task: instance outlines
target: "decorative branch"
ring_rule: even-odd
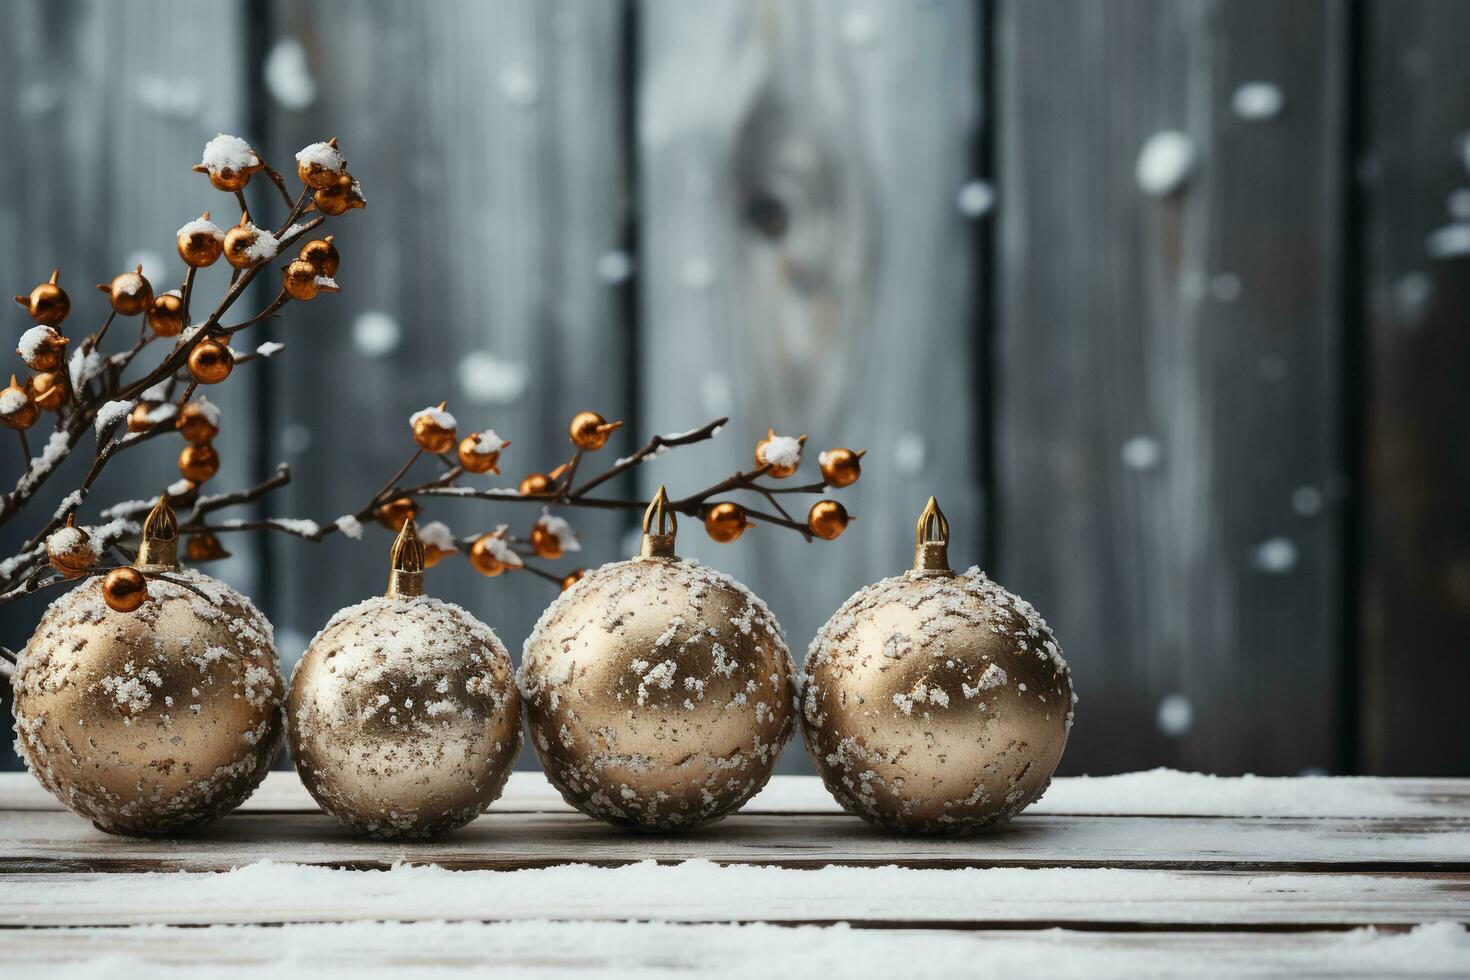
[[[96,430],[96,449],[81,481],[18,551],[0,562],[0,603],[116,567],[100,560],[110,547],[126,555],[140,528],[136,520],[157,500],[124,502],[102,510],[106,524],[76,526],[73,520],[107,465],[121,452],[175,430],[186,442],[177,462],[183,478],[166,491],[172,501],[193,506],[184,530],[198,535],[186,543],[186,552],[196,560],[224,556],[206,516],[226,507],[253,502],[290,481],[284,465],[257,486],[231,493],[201,497],[199,488],[218,471],[219,410],[204,397],[192,400],[198,386],[222,383],[239,363],[270,356],[283,345],[262,345],[255,353],[236,356],[229,346],[232,336],[278,314],[290,301],[307,302],[321,293],[336,292],[340,258],[330,236],[305,243],[293,259],[285,252],[330,219],[366,205],[334,140],[305,147],[295,158],[302,191],[293,199],[283,179],[245,140],[220,134],[205,146],[201,163],[193,167],[221,191],[233,196],[241,211],[238,224],[226,231],[211,222],[209,212],[179,228],[175,245],[185,268],[179,287],[156,295],[141,266],[97,287],[107,295],[109,307],[101,326],[66,356],[71,340],[60,331],[73,306],[56,271],[27,295],[15,297],[36,324],[23,335],[16,351],[33,374],[0,391],[0,422],[18,432],[24,465],[11,490],[0,497],[0,525],[26,512],[40,490],[76,450],[89,427]],[[246,210],[243,191],[255,173],[263,173],[284,199],[288,215],[273,232],[255,225]],[[267,307],[226,327],[223,319],[256,279],[277,257],[281,258],[281,289]],[[198,272],[223,257],[233,269],[227,286],[211,313],[199,323],[191,318]],[[101,347],[116,319],[140,317],[138,339],[122,351],[107,356]],[[54,426],[39,456],[32,457],[26,433],[45,413],[54,413]],[[172,347],[150,368],[127,378],[135,359],[158,339],[172,339]],[[302,523],[276,519],[260,524],[287,533]],[[186,386],[176,401],[172,394],[179,383]],[[311,209],[320,214],[300,222]]]

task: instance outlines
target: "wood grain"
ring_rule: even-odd
[[[921,969],[929,977],[973,977],[979,964],[998,975],[1066,975],[1110,978],[1322,975],[1379,977],[1463,975],[1469,957],[1445,930],[1421,935],[1316,932],[1264,935],[1254,931],[1114,933],[1069,931],[1027,932],[902,929],[863,930],[651,923],[364,923],[287,926],[269,930],[232,928],[156,929],[6,930],[0,933],[0,961],[39,976],[53,976],[57,967],[102,960],[113,970],[150,974],[203,970],[312,972],[313,976],[392,975],[482,975],[488,968],[506,976],[604,975],[608,972],[708,977],[777,969],[797,974],[893,976]]]
[[[975,449],[981,436],[974,231],[954,203],[960,188],[974,176],[970,158],[980,123],[980,38],[976,4],[945,1],[901,9],[808,0],[704,3],[655,0],[641,6],[638,137],[643,253],[641,269],[643,411],[654,429],[687,429],[696,413],[732,415],[732,423],[712,446],[645,465],[639,475],[645,493],[666,482],[675,494],[706,486],[708,473],[751,467],[753,444],[767,429],[811,436],[802,473],[814,474],[817,451],[839,445],[869,449],[864,479],[838,495],[860,520],[838,542],[806,544],[791,533],[757,527],[733,546],[714,545],[695,527],[684,530],[679,549],[734,574],[771,604],[798,659],[820,625],[856,588],[909,567],[915,520],[929,492],[939,492],[955,530],[954,561],[979,561],[981,503]],[[804,759],[792,752],[782,766],[805,771]]]
[[[1048,0],[1000,3],[998,13],[1000,111],[996,431],[1001,581],[1032,601],[1053,626],[1070,660],[1081,699],[1064,772],[1109,772],[1159,762],[1203,771],[1284,774],[1339,765],[1339,540],[1332,517],[1339,474],[1341,172],[1346,7],[1342,4],[1147,0],[1106,5]],[[1176,194],[1160,198],[1141,191],[1134,169],[1147,139],[1164,130],[1182,131],[1194,144],[1197,164]],[[1280,117],[1250,123],[1231,113],[1235,88],[1255,80],[1276,84],[1286,100]],[[1162,700],[1175,694],[1173,735],[1155,725]]]
[[[491,427],[515,444],[502,455],[503,476],[471,478],[472,486],[513,486],[524,472],[548,469],[571,455],[566,426],[574,412],[589,407],[616,418],[631,407],[623,363],[627,334],[617,288],[598,276],[599,259],[620,244],[625,214],[625,180],[621,148],[621,25],[619,5],[535,2],[403,4],[378,0],[347,17],[327,7],[277,4],[276,36],[301,42],[318,91],[313,105],[300,113],[273,106],[282,153],[335,133],[368,199],[368,209],[341,224],[342,294],[313,302],[310,335],[298,338],[280,385],[271,439],[298,472],[284,505],[327,521],[358,508],[413,450],[407,417],[424,406],[447,398],[464,434]],[[278,551],[268,600],[289,660],[337,609],[383,591],[389,537],[373,526],[359,543],[337,536],[322,546],[287,546]],[[468,607],[517,650],[556,586],[523,574],[483,580],[462,560],[451,560],[430,574],[430,592]],[[540,512],[526,505],[435,501],[420,520],[442,519],[463,537],[509,522],[524,535]],[[595,564],[619,554],[621,523],[615,515],[570,514],[585,551],[554,566],[568,572],[580,559]],[[384,314],[399,330],[398,346],[372,357],[357,339],[364,314]],[[416,470],[425,480],[438,471],[432,460]]]
[[[1062,923],[1074,928],[1244,926],[1279,928],[1412,925],[1422,921],[1470,919],[1470,880],[1456,875],[1290,875],[1095,869],[882,870],[831,867],[811,872],[770,867],[718,867],[688,864],[612,868],[564,867],[502,872],[401,868],[385,873],[271,866],[218,874],[34,874],[6,875],[0,901],[0,927],[256,924],[371,920],[514,921],[573,918],[582,921],[901,923],[959,928],[1023,928]],[[264,889],[274,894],[269,904],[257,900]]]
[[[1112,817],[1024,815],[984,836],[967,839],[897,839],[844,815],[736,815],[686,835],[658,837],[621,832],[574,813],[488,813],[462,830],[435,842],[383,843],[352,838],[326,814],[238,813],[214,824],[201,836],[163,842],[107,837],[84,822],[42,811],[0,811],[0,838],[9,842],[0,858],[0,872],[221,870],[264,859],[357,868],[384,868],[400,860],[463,869],[509,869],[575,863],[614,865],[643,861],[703,860],[812,868],[835,864],[950,868],[973,867],[1087,867],[1245,870],[1470,871],[1470,819],[1277,819]]]
[[[1363,297],[1368,331],[1364,363],[1367,403],[1364,455],[1364,577],[1361,585],[1363,766],[1371,772],[1463,773],[1470,769],[1470,714],[1463,709],[1470,674],[1470,518],[1464,505],[1464,488],[1470,484],[1470,454],[1465,451],[1470,405],[1465,379],[1470,368],[1470,286],[1466,254],[1431,255],[1431,236],[1457,226],[1445,203],[1467,185],[1466,120],[1470,118],[1470,68],[1454,41],[1470,32],[1470,9],[1460,3],[1417,0],[1404,4],[1371,1],[1365,8],[1363,211]],[[1459,219],[1459,235],[1470,235],[1470,218]]]

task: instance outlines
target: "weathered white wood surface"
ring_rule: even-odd
[[[1163,816],[1405,818],[1470,816],[1470,780],[1358,777],[1219,777],[1171,770],[1103,777],[1063,777],[1054,779],[1043,797],[1029,808],[1026,814]],[[843,812],[816,778],[778,775],[740,811],[744,814],[833,814]],[[540,772],[513,772],[501,797],[492,805],[491,813],[572,812]],[[319,808],[292,772],[272,772],[239,812],[294,811],[314,814]],[[0,775],[0,810],[62,810],[61,804],[27,773],[4,773]]]
[[[1470,880],[1458,875],[1376,875],[1213,873],[1102,869],[933,869],[827,867],[817,871],[763,866],[720,866],[700,861],[660,866],[650,861],[617,868],[571,865],[510,871],[454,871],[410,865],[377,872],[273,864],[254,865],[222,874],[44,873],[6,876],[0,898],[0,927],[163,924],[186,925],[381,920],[487,921],[553,919],[701,922],[889,923],[974,928],[1062,923],[1080,927],[1143,923],[1153,927],[1216,925],[1285,927],[1412,924],[1437,919],[1470,920]]]
[[[0,931],[0,962],[11,976],[58,978],[83,977],[261,977],[359,978],[369,975],[485,975],[542,978],[564,976],[688,976],[973,977],[979,975],[1062,978],[1221,977],[1457,977],[1470,970],[1470,952],[1463,928],[1440,923],[1405,933],[1362,931],[1271,934],[1244,931],[1180,932],[976,931],[802,927],[563,922],[457,923],[361,923],[287,926],[265,930],[247,927],[20,930]]]

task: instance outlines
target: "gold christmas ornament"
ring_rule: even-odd
[[[335,276],[340,267],[340,255],[334,244],[334,236],[328,234],[325,238],[311,241],[302,247],[298,253],[299,259],[310,264],[319,276],[331,278]]]
[[[216,534],[205,532],[190,536],[185,543],[185,557],[189,562],[200,563],[224,559],[230,557],[230,553],[224,548]]]
[[[127,423],[127,429],[129,433],[138,433],[145,432],[152,428],[154,422],[153,413],[158,406],[139,401],[129,413]]]
[[[219,134],[206,144],[201,163],[192,167],[195,172],[206,173],[215,189],[229,193],[242,192],[247,185],[251,175],[264,169],[265,165],[259,156],[245,140],[226,134]]]
[[[495,531],[484,534],[477,538],[471,546],[469,556],[472,567],[481,574],[487,577],[495,577],[506,571],[523,567],[523,561],[505,539],[506,525],[501,525]]]
[[[35,403],[38,407],[47,411],[58,411],[67,400],[68,382],[66,371],[41,372],[34,376],[28,384]]]
[[[320,806],[358,833],[384,838],[429,836],[463,826],[485,810],[500,794],[520,749],[519,702],[510,658],[494,631],[461,608],[423,595],[423,550],[411,519],[394,542],[388,594],[338,612],[313,641],[294,672],[287,707],[291,753],[302,780]]]
[[[223,254],[228,264],[238,269],[249,269],[260,262],[269,260],[276,255],[277,241],[271,233],[257,227],[251,222],[247,213],[242,213],[239,223],[225,234],[223,242]]]
[[[522,479],[518,486],[518,493],[522,496],[536,496],[549,493],[553,488],[552,480],[545,474],[539,473],[531,473]]]
[[[308,145],[296,154],[298,176],[302,183],[315,190],[332,187],[346,170],[346,162],[340,152],[337,138],[333,136],[331,140]]]
[[[612,432],[622,425],[621,421],[607,422],[600,414],[590,411],[578,412],[571,422],[569,428],[570,439],[577,448],[583,451],[597,451],[605,446]]]
[[[360,184],[344,169],[329,186],[314,190],[313,201],[320,213],[329,216],[339,216],[352,209],[366,207],[366,202],[362,196]]]
[[[401,531],[405,523],[417,514],[419,509],[418,504],[410,497],[399,497],[385,503],[378,507],[374,514],[376,520],[385,527],[396,532]]]
[[[311,301],[321,292],[334,293],[341,291],[334,280],[320,272],[312,262],[301,257],[289,263],[282,271],[284,290],[294,299],[301,301]]]
[[[196,383],[210,385],[223,382],[232,372],[234,365],[234,355],[228,346],[223,342],[210,338],[202,341],[190,352],[187,363],[190,376]]]
[[[848,486],[856,482],[861,474],[861,458],[866,454],[866,450],[853,451],[845,448],[837,448],[819,454],[818,461],[824,481],[830,486],[839,488]]]
[[[51,604],[20,658],[14,680],[17,741],[33,773],[64,805],[111,833],[166,837],[211,820],[238,806],[260,783],[277,751],[281,732],[281,681],[269,622],[241,595],[213,578],[178,566],[176,519],[164,496],[146,518],[137,565],[92,578]]]
[[[958,575],[947,564],[948,523],[932,496],[919,520],[913,569],[860,590],[839,609],[813,640],[806,662],[801,703],[802,728],[808,750],[827,788],[844,808],[872,823],[896,831],[948,834],[966,833],[1020,812],[1044,792],[1066,745],[1075,700],[1066,663],[1050,630],[1030,604],[999,587],[976,568]]]
[[[830,499],[822,499],[813,503],[809,510],[807,521],[808,527],[812,534],[824,540],[834,540],[842,534],[852,519],[841,502]]]
[[[45,544],[49,565],[67,579],[76,578],[86,574],[96,563],[98,556],[97,548],[86,531],[75,526],[75,513],[68,515],[65,526],[47,537]]]
[[[754,455],[756,464],[761,467],[767,467],[767,475],[775,479],[784,479],[796,473],[799,467],[802,452],[807,436],[803,435],[798,437],[778,436],[773,429],[768,429],[768,435],[756,444]]]
[[[457,454],[459,465],[468,472],[478,474],[488,473],[499,474],[498,464],[501,451],[511,445],[511,441],[501,439],[492,429],[466,436],[458,445]]]
[[[176,427],[183,438],[191,444],[200,445],[207,444],[219,434],[219,408],[201,396],[200,400],[187,403],[178,411]]]
[[[190,267],[201,268],[213,265],[221,257],[226,233],[210,220],[210,211],[205,210],[199,219],[190,222],[179,229],[176,238],[176,248],[181,259]]]
[[[26,296],[17,295],[13,297],[16,302],[27,308],[27,312],[34,322],[43,325],[56,326],[65,320],[70,310],[69,296],[59,285],[59,270],[53,270],[49,281],[38,285]]]
[[[108,284],[98,284],[97,289],[109,294],[109,302],[116,313],[123,316],[135,316],[151,309],[153,302],[153,294],[151,284],[142,274],[142,267],[140,263],[134,272],[126,272],[118,275]]]
[[[25,364],[34,371],[58,371],[64,367],[66,351],[69,340],[63,336],[52,326],[43,324],[31,328],[24,333],[17,348],[17,353]]]
[[[196,485],[206,482],[218,472],[220,461],[217,451],[209,443],[197,445],[189,444],[181,451],[178,460],[178,467],[182,476]]]
[[[184,327],[184,310],[182,297],[177,291],[171,290],[155,297],[147,316],[148,325],[156,335],[163,337],[173,337],[179,335]]]
[[[589,572],[547,608],[525,646],[519,681],[530,736],[547,776],[569,803],[590,816],[645,829],[672,829],[714,820],[738,809],[766,783],[793,728],[792,690],[794,670],[779,626],[760,600],[733,579],[674,554],[676,520],[662,487],[645,513],[641,556]]]
[[[13,373],[9,385],[0,392],[0,422],[11,429],[23,430],[32,427],[39,417],[40,407],[33,396],[30,384],[21,385]]]
[[[454,417],[445,410],[448,403],[441,401],[437,407],[427,408],[413,414],[410,419],[413,438],[420,448],[429,453],[437,455],[446,453],[455,448],[457,423]]]
[[[704,520],[706,531],[710,538],[716,542],[727,543],[737,540],[750,525],[744,508],[738,504],[728,501],[715,504],[706,514]]]
[[[560,589],[564,592],[570,589],[582,580],[587,575],[587,568],[576,568],[564,576],[560,582]]]

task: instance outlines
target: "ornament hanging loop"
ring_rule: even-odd
[[[661,485],[645,512],[642,525],[643,534],[640,557],[645,558],[660,557],[664,558],[675,557],[675,542],[677,530],[677,519],[668,499],[665,487]]]
[[[417,533],[416,523],[410,516],[405,522],[394,542],[391,553],[391,571],[386,596],[412,597],[424,595],[424,571],[425,565],[424,546]]]
[[[177,571],[180,567],[177,555],[178,528],[176,515],[168,500],[168,492],[161,493],[157,502],[145,519],[142,530],[142,539],[135,564],[138,569],[145,571]]]
[[[948,559],[947,550],[950,533],[948,521],[939,506],[935,497],[931,496],[918,520],[916,528],[916,544],[913,571],[925,575],[953,575]]]

